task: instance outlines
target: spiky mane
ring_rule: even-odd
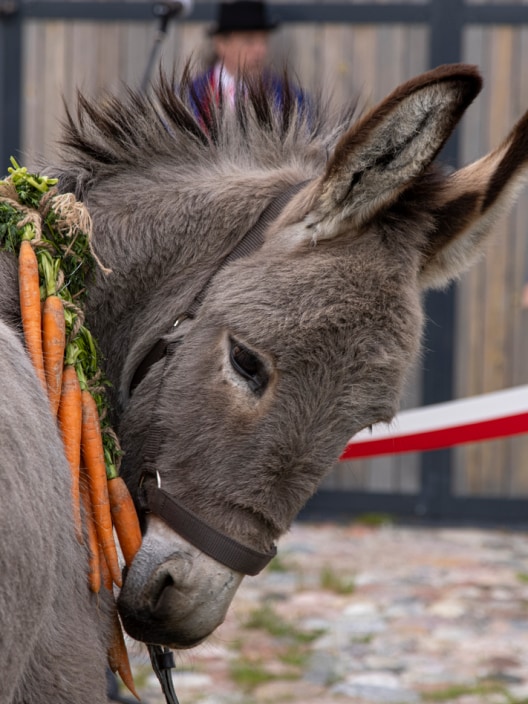
[[[226,100],[210,101],[210,108],[204,108],[197,94],[190,65],[186,65],[179,81],[161,72],[151,97],[125,86],[122,96],[113,95],[97,101],[89,99],[79,91],[75,113],[66,107],[66,118],[60,143],[67,168],[81,168],[96,172],[101,168],[140,166],[159,157],[194,163],[208,159],[231,158],[267,168],[278,166],[294,157],[297,161],[304,154],[313,163],[314,155],[323,156],[350,123],[351,115],[357,112],[355,103],[338,114],[319,99],[299,97],[303,94],[285,71],[283,77],[284,89],[279,102],[276,93],[265,78],[246,81],[244,91],[235,95],[235,109],[226,106]]]

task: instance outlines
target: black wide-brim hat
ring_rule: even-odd
[[[253,31],[271,31],[277,28],[279,23],[276,19],[269,17],[266,4],[257,0],[236,0],[233,2],[220,2],[218,10],[218,18],[217,23],[208,31],[209,35],[227,34],[232,32]]]

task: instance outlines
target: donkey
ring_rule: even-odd
[[[255,574],[274,553],[274,545],[337,459],[347,440],[362,428],[393,419],[407,373],[420,349],[423,290],[446,285],[478,256],[498,216],[513,202],[528,171],[528,113],[520,120],[502,146],[474,164],[448,175],[432,163],[464,112],[482,88],[477,68],[460,64],[439,67],[400,86],[375,108],[356,120],[349,111],[335,115],[321,105],[302,106],[288,91],[280,104],[258,83],[237,97],[235,110],[221,105],[197,114],[190,77],[185,77],[176,96],[171,81],[161,76],[154,101],[133,92],[98,105],[80,96],[76,114],[68,113],[62,140],[63,160],[50,171],[59,177],[60,191],[73,192],[88,208],[94,224],[94,249],[111,274],[98,270],[89,286],[86,319],[99,341],[112,387],[113,418],[124,450],[122,470],[143,520],[143,544],[125,577],[118,604],[124,627],[134,639],[184,649],[201,642],[220,624],[245,573]],[[0,704],[104,702],[105,597],[95,598],[86,588],[87,557],[77,544],[68,510],[68,473],[58,435],[21,342],[15,261],[5,253],[0,259],[1,498],[0,527]]]

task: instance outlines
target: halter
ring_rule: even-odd
[[[209,556],[236,571],[249,575],[257,575],[276,554],[276,546],[263,553],[254,550],[227,536],[211,526],[162,489],[156,466],[162,435],[159,425],[153,421],[144,448],[144,469],[138,492],[138,501],[140,509],[145,512],[151,512],[160,517],[172,528],[190,543]],[[186,310],[177,319],[171,330],[175,329],[186,319],[193,319],[200,307],[214,278],[219,271],[234,261],[252,253],[262,245],[267,228],[281,213],[286,205],[309,181],[304,181],[289,187],[273,200],[263,211],[256,222],[214,271]],[[154,363],[164,360],[164,366],[159,380],[157,398],[159,394],[168,363],[183,339],[171,340],[161,337],[154,344],[137,367],[130,385],[130,394],[146,376]],[[146,487],[144,481],[149,475],[157,478],[157,484]]]
[[[138,505],[143,512],[150,512],[162,518],[171,528],[204,553],[232,569],[247,575],[257,575],[277,553],[274,545],[268,552],[259,552],[244,545],[214,528],[162,489],[156,466],[162,437],[161,429],[154,419],[144,445],[143,472],[138,492]],[[218,272],[234,261],[250,254],[260,248],[264,240],[264,235],[269,226],[281,213],[286,205],[309,181],[304,181],[289,187],[273,200],[262,212],[257,221],[223,260],[209,278],[186,310],[177,319],[171,330],[176,328],[186,319],[193,319],[200,307],[214,278]],[[154,363],[164,360],[164,366],[158,382],[158,389],[155,399],[159,396],[168,363],[183,339],[171,340],[161,337],[154,344],[137,367],[130,385],[130,394],[144,378]],[[157,484],[146,487],[144,481],[148,476],[157,477]]]
[[[141,511],[159,516],[178,534],[201,551],[232,570],[248,575],[257,575],[277,553],[275,544],[266,552],[259,552],[222,533],[186,507],[163,489],[156,465],[162,438],[161,430],[153,412],[154,419],[144,446],[143,473],[138,490],[138,504]],[[194,319],[216,274],[230,263],[259,249],[264,241],[264,234],[271,223],[278,218],[286,205],[309,181],[304,181],[288,188],[273,200],[263,211],[256,222],[218,266],[189,306],[176,320],[171,331],[177,328],[185,319]],[[155,397],[157,401],[169,361],[183,339],[169,340],[162,336],[156,341],[136,368],[130,386],[130,395],[148,373],[153,364],[165,360],[159,380]],[[172,683],[170,671],[174,666],[173,654],[169,649],[158,645],[148,645],[149,652],[153,668],[160,682],[167,704],[179,704]],[[145,485],[147,477],[155,478],[156,482]]]

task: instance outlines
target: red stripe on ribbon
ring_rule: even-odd
[[[528,412],[452,427],[438,429],[406,435],[394,436],[348,443],[339,460],[346,460],[391,454],[427,451],[449,447],[462,444],[502,438],[519,434],[528,433]]]

